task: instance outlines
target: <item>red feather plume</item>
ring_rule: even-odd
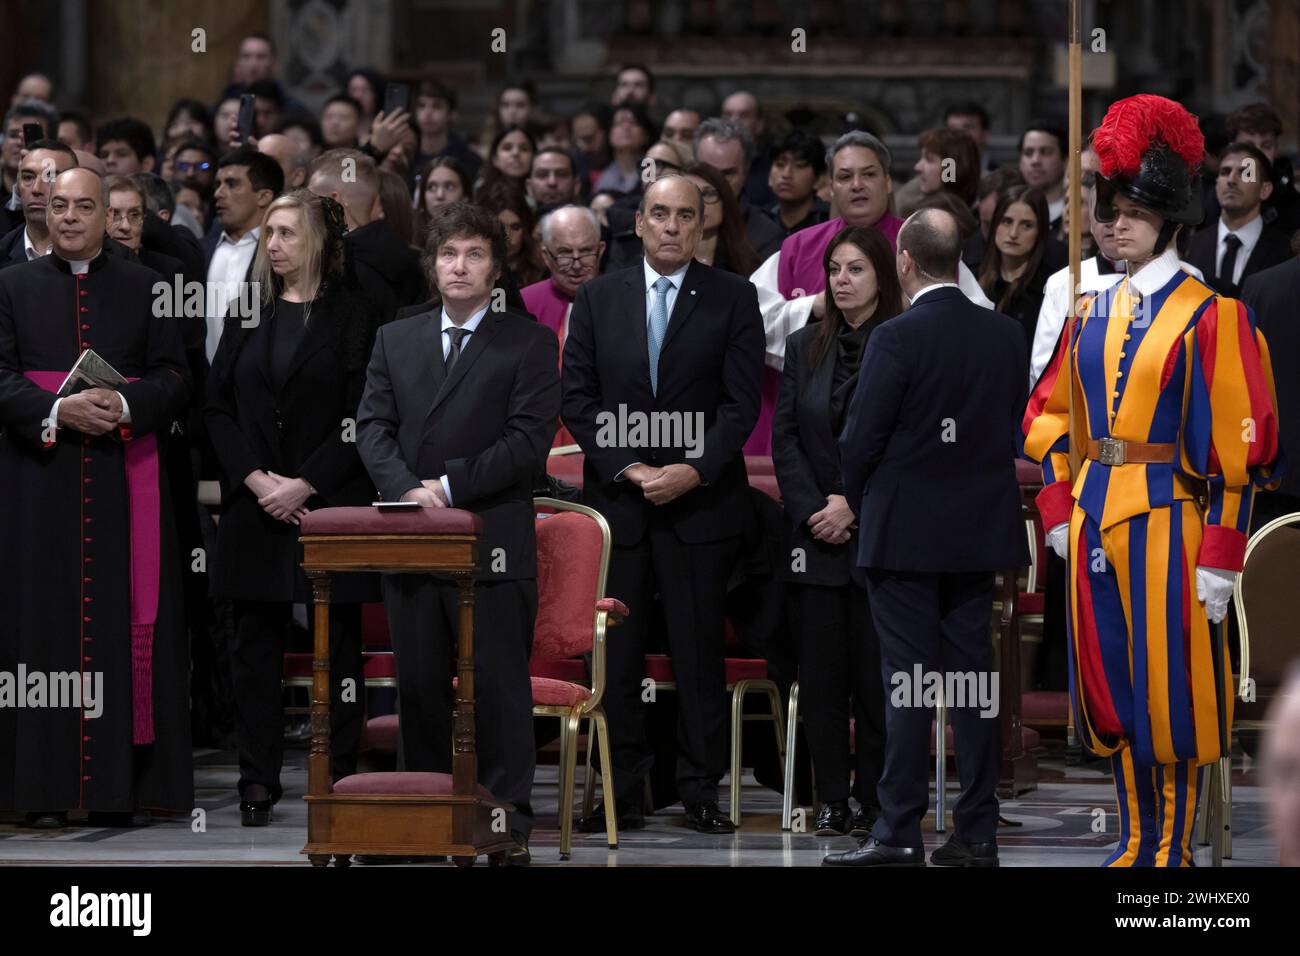
[[[1134,176],[1139,171],[1142,155],[1156,142],[1162,140],[1192,168],[1199,168],[1204,152],[1204,137],[1197,124],[1196,117],[1179,103],[1158,95],[1140,94],[1113,102],[1092,138],[1092,147],[1098,157],[1101,175],[1108,178],[1118,175]]]

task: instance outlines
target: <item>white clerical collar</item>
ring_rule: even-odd
[[[1129,275],[1130,287],[1139,294],[1145,296],[1155,293],[1166,285],[1180,269],[1180,261],[1176,247],[1171,243],[1160,256],[1156,257],[1138,270]]]
[[[490,300],[483,307],[472,314],[468,320],[458,326],[447,314],[445,304],[441,310],[441,331],[445,331],[451,328],[459,328],[472,333],[477,329],[488,310],[490,304]]]
[[[1218,223],[1217,239],[1221,246],[1228,234],[1233,233],[1241,240],[1243,248],[1253,248],[1262,233],[1263,223],[1262,215],[1258,214],[1246,224],[1234,230],[1228,229],[1221,216]]]
[[[661,275],[650,265],[647,259],[643,259],[646,292],[648,292]],[[679,290],[685,274],[690,264],[689,261],[676,271],[663,277],[668,278],[675,288]]]
[[[939,283],[933,283],[924,287],[917,291],[915,295],[910,298],[910,304],[914,305],[921,296],[931,291],[943,288],[956,288],[960,289],[960,284],[952,282],[941,282]]]

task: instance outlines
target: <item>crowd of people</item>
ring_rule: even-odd
[[[917,140],[919,159],[906,183],[881,137],[849,126],[828,137],[772,117],[750,91],[729,92],[713,116],[660,100],[649,68],[623,65],[608,99],[566,115],[547,110],[528,80],[504,84],[480,132],[458,129],[458,93],[431,75],[391,93],[379,72],[360,68],[314,113],[280,84],[273,41],[248,35],[219,96],[177,99],[162,124],[61,110],[48,77],[24,77],[5,115],[0,253],[0,479],[7,483],[0,538],[14,573],[0,583],[0,666],[104,673],[105,718],[0,710],[0,804],[36,827],[66,827],[70,810],[120,824],[148,810],[188,812],[193,802],[190,732],[213,743],[229,707],[244,824],[266,825],[279,798],[286,725],[280,671],[311,594],[298,562],[298,521],[320,507],[388,500],[471,509],[484,517],[482,593],[476,605],[480,782],[515,806],[516,859],[526,859],[535,753],[527,663],[538,599],[532,498],[537,488],[581,498],[606,516],[615,540],[607,590],[632,611],[610,646],[605,700],[614,749],[607,775],[620,829],[643,827],[649,776],[655,807],[683,801],[689,826],[714,835],[735,829],[717,801],[728,735],[723,670],[728,622],[786,683],[798,674],[818,800],[815,832],[858,836],[864,844],[833,863],[913,863],[925,801],[923,747],[930,719],[888,707],[880,672],[939,657],[909,645],[918,607],[945,608],[955,634],[986,634],[993,573],[1028,562],[1012,464],[1018,453],[1043,461],[1049,490],[1064,474],[1045,424],[1064,388],[1070,230],[1083,245],[1082,291],[1099,297],[1162,256],[1214,294],[1258,305],[1251,318],[1272,342],[1283,263],[1295,267],[1300,204],[1277,113],[1261,103],[1200,124],[1205,149],[1182,173],[1197,209],[1137,250],[1102,145],[1083,153],[1079,221],[1066,207],[1067,139],[1061,123],[1036,119],[1021,132],[1015,158],[1000,164],[990,149],[991,118],[979,103],[952,103]],[[355,773],[366,702],[339,689],[361,681],[361,605],[384,599],[397,662],[403,768],[448,770],[455,587],[417,576],[339,575],[330,604],[333,776]],[[994,863],[996,724],[957,712],[964,787],[949,864]],[[908,364],[921,354],[967,390],[949,395],[979,450],[917,447],[897,472],[880,433],[919,411],[897,397],[937,388]],[[1070,594],[1060,499],[1052,498],[1045,639],[1031,686],[1066,687]],[[598,416],[619,407],[703,414],[704,449],[606,447]],[[656,727],[642,697],[644,654],[658,645],[673,655],[677,722]],[[46,381],[93,347],[125,380],[54,400]],[[1288,477],[1232,512],[1238,532],[1300,508],[1300,482]],[[1273,347],[1282,446],[1297,435],[1296,352]],[[746,481],[745,455],[772,456],[785,512],[774,521]],[[577,444],[586,457],[581,492],[544,478],[549,449]],[[746,576],[782,596],[745,616],[735,581]],[[221,482],[219,525],[196,500],[202,480]],[[1093,720],[1099,754],[1132,728]],[[960,670],[991,670],[991,654],[967,644]],[[1152,861],[1144,822],[1125,862]],[[1075,524],[1069,533],[1100,541],[1111,525]],[[147,475],[162,475],[149,522]],[[1147,743],[1142,765],[1173,765]],[[1205,750],[1180,748],[1176,759],[1204,762]],[[604,830],[602,809],[578,828]],[[861,506],[868,474],[877,504]]]

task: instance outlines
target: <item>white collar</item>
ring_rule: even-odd
[[[643,258],[643,265],[646,291],[648,292],[661,275],[649,264],[648,260]],[[664,277],[669,279],[675,289],[679,290],[685,274],[690,264],[689,260],[687,263],[674,272]]]
[[[960,288],[959,283],[949,282],[932,283],[924,287],[917,291],[915,295],[911,297],[910,304],[914,305],[920,297],[933,290],[944,288]]]
[[[476,331],[491,305],[490,301],[470,316],[466,321],[458,326],[447,315],[445,305],[440,308],[441,322],[441,331],[445,331],[451,328],[460,328],[471,333]]]
[[[88,273],[91,264],[94,260],[93,259],[77,260],[66,260],[73,275],[79,275]]]
[[[1151,295],[1165,286],[1180,269],[1180,261],[1176,247],[1171,243],[1163,253],[1129,276],[1130,287],[1143,296]]]
[[[45,253],[40,253],[36,248],[32,242],[26,226],[24,224],[23,233],[23,239],[24,249],[28,259],[30,260],[35,257],[38,258],[42,255],[46,255],[52,252],[52,240],[49,247]]]
[[[1235,230],[1229,230],[1221,216],[1218,223],[1217,241],[1221,246],[1229,232],[1235,233],[1242,243],[1243,248],[1253,248],[1262,233],[1263,225],[1262,215],[1256,214],[1249,222]]]

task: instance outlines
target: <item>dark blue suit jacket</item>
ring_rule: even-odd
[[[902,571],[935,572],[993,571],[1028,565],[1029,559],[1020,492],[1015,474],[1016,438],[1027,401],[1026,348],[1021,327],[1009,317],[973,304],[954,286],[928,291],[914,306],[873,331],[864,353],[859,380],[839,442],[846,499],[859,513],[859,566]]]

